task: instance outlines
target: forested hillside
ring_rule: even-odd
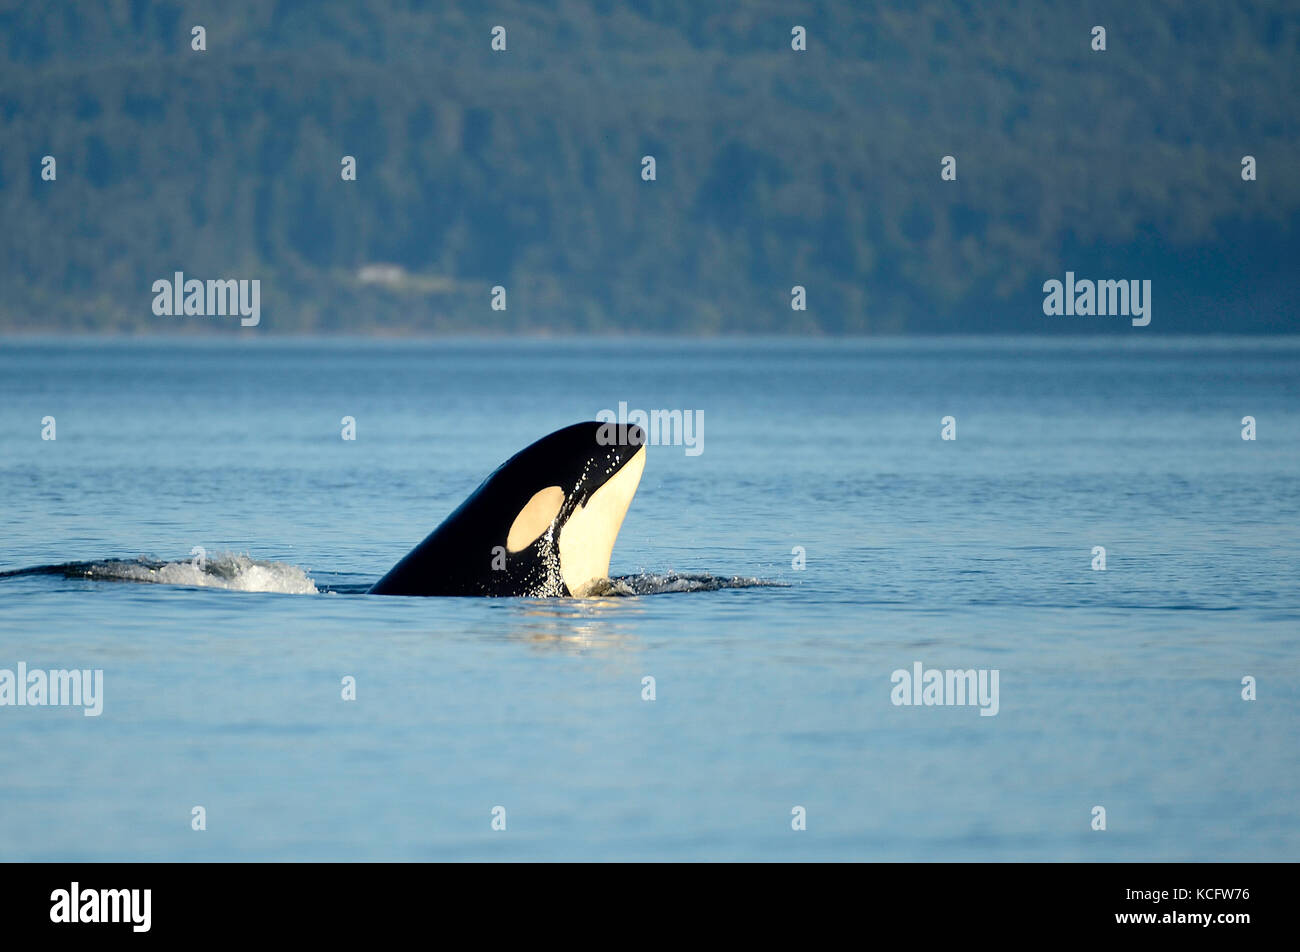
[[[1070,269],[1089,277],[1152,279],[1155,315],[1146,332],[1299,330],[1291,273],[1300,256],[1299,14],[1295,3],[821,3],[570,0],[454,4],[350,0],[109,3],[4,3],[0,18],[0,330],[241,333],[235,321],[155,316],[151,283],[172,276],[261,279],[262,322],[255,332],[481,332],[896,333],[1126,330],[1126,322],[1044,317],[1041,283]],[[807,288],[807,311],[791,310],[791,286]],[[1255,156],[1259,180],[1242,181],[1241,158]],[[956,181],[940,180],[942,156],[956,158]],[[793,26],[806,27],[807,51],[791,50]],[[342,156],[356,157],[356,181],[340,178]],[[1106,51],[1092,51],[1090,30],[1106,27]],[[489,307],[494,285],[507,288],[506,310]],[[493,26],[505,26],[506,51],[491,50]],[[207,50],[191,49],[193,26],[204,26]],[[655,157],[656,180],[642,180],[644,155]],[[44,155],[56,158],[56,180],[42,178]]]

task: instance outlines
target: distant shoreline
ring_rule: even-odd
[[[291,344],[362,344],[404,343],[521,344],[565,343],[607,344],[629,342],[652,345],[656,343],[733,344],[749,343],[813,348],[826,344],[878,344],[888,346],[962,345],[974,349],[1010,344],[1040,346],[1062,346],[1073,349],[1096,347],[1138,349],[1183,344],[1231,346],[1243,344],[1300,346],[1300,332],[1254,333],[1151,333],[1145,330],[1100,330],[1091,334],[1041,333],[1007,334],[786,334],[667,334],[663,333],[621,334],[607,332],[505,333],[328,333],[272,332],[262,329],[230,330],[225,333],[136,333],[13,331],[0,329],[0,343],[161,343],[250,344],[258,341]]]

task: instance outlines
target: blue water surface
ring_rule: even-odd
[[[0,578],[0,668],[102,668],[105,700],[98,718],[69,707],[0,707],[0,860],[552,859],[927,860],[1296,860],[1300,854],[1300,663],[1300,345],[1294,340],[1158,340],[1134,337],[1087,340],[680,341],[0,340],[0,570],[143,556],[172,566],[173,585],[40,574]],[[702,450],[655,445],[615,550],[611,574],[661,580],[681,572],[786,584],[581,600],[387,598],[352,594],[383,574],[503,460],[542,434],[619,406],[702,413]],[[982,717],[977,706],[895,706],[891,674],[913,666],[999,671],[999,713]],[[184,576],[196,545],[228,576]],[[356,419],[356,440],[341,439],[343,417]],[[1257,440],[1241,439],[1245,416],[1256,420]],[[342,700],[344,677],[355,677],[356,701]],[[42,439],[43,417],[55,417],[56,440]],[[206,830],[192,830],[193,807],[205,808]],[[1256,679],[1257,700],[1242,699],[1245,677]],[[1094,807],[1105,807],[1106,830],[1093,830]],[[951,415],[957,439],[940,438]]]

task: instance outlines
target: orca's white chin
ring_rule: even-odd
[[[645,465],[646,451],[643,445],[618,471],[589,497],[585,505],[576,508],[560,530],[558,545],[561,573],[565,585],[573,596],[583,597],[590,592],[594,583],[607,577],[612,549],[631,501],[637,489]]]

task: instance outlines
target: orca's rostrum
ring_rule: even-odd
[[[370,589],[370,594],[430,596],[584,596],[606,578],[613,546],[645,465],[645,431],[636,425],[586,422],[564,428],[530,445],[502,464],[440,525]]]

